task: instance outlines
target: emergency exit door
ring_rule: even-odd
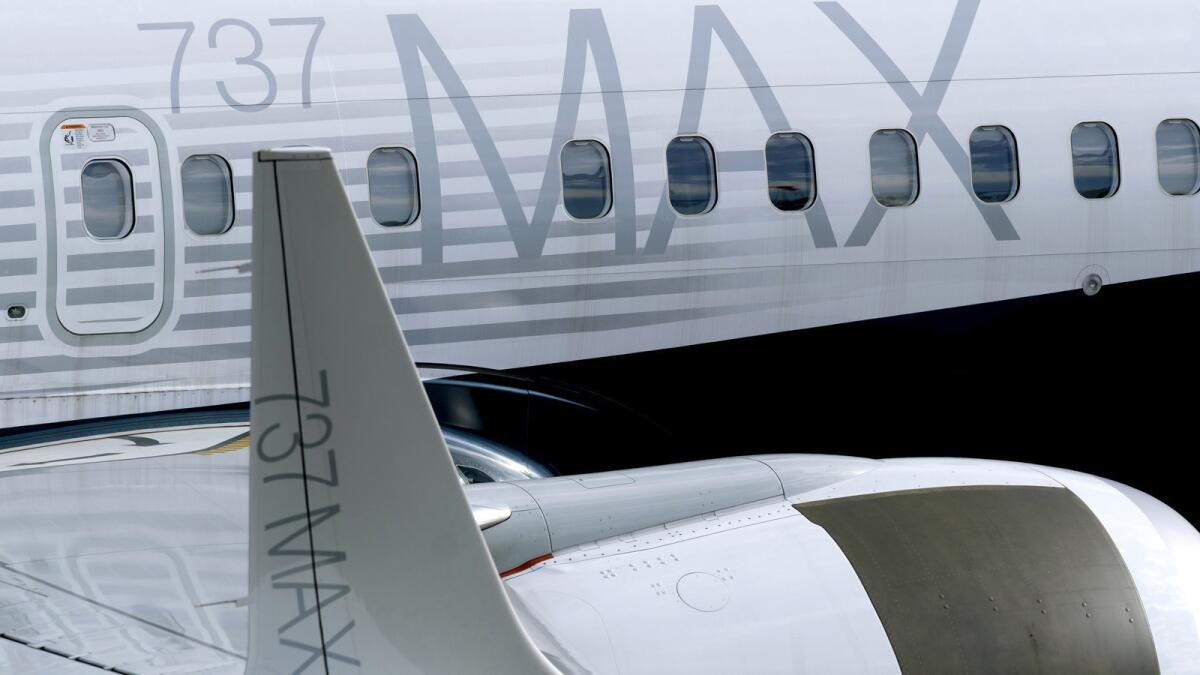
[[[49,273],[50,293],[59,324],[72,334],[79,336],[141,333],[154,324],[163,311],[168,285],[168,264],[159,150],[154,134],[143,122],[133,117],[76,117],[60,121],[49,138],[49,160],[54,211],[52,258]]]

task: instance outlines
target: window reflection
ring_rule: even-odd
[[[816,199],[816,183],[814,155],[812,145],[804,135],[797,133],[780,133],[772,136],[768,141],[766,147],[766,157],[769,195],[772,204],[782,211],[801,211],[810,207]]]
[[[973,187],[978,198],[985,203],[1003,203],[1015,198],[1019,189],[1019,173],[1016,141],[1011,131],[1002,126],[985,126],[977,129],[972,133],[970,141]]]
[[[870,148],[872,175],[872,186],[875,198],[884,207],[901,207],[913,204],[917,199],[919,192],[919,179],[916,143],[912,136],[904,130],[882,130],[875,133],[870,142]]]
[[[131,232],[135,221],[133,183],[132,175],[129,169],[123,162],[113,159],[100,159],[89,162],[82,170],[81,183],[84,228],[92,238],[106,240],[125,238]]]
[[[1200,190],[1200,129],[1193,121],[1185,119],[1174,119],[1161,122],[1157,131],[1158,165],[1160,184],[1168,194],[1179,196],[1196,195]]]
[[[1079,124],[1072,132],[1072,145],[1075,187],[1081,196],[1090,199],[1103,199],[1113,196],[1118,190],[1120,181],[1118,148],[1116,134],[1109,125],[1097,122]]]
[[[609,212],[612,203],[609,155],[604,146],[597,141],[572,141],[563,148],[561,155],[564,205],[568,213],[576,219],[584,220],[601,218]]]
[[[381,225],[387,227],[398,227],[410,225],[417,220],[420,208],[416,157],[411,152],[403,148],[379,148],[370,155],[367,168],[370,205],[373,218]]]
[[[196,155],[187,159],[181,169],[181,177],[185,224],[195,234],[208,236],[222,234],[232,227],[235,213],[233,196],[232,173],[227,162],[221,157],[214,155]]]
[[[676,212],[684,216],[701,215],[709,212],[716,206],[717,194],[715,156],[711,145],[703,138],[691,136],[677,138],[671,141],[667,149],[667,161],[670,203]]]

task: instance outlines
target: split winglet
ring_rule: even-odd
[[[301,148],[257,152],[254,169],[253,315],[249,673],[323,674],[360,673],[556,673],[522,628],[505,593],[463,490],[417,371],[329,151]]]

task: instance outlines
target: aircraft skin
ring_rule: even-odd
[[[1155,130],[1163,120],[1199,117],[1194,6],[1178,0],[1144,2],[934,0],[917,6],[874,0],[786,3],[576,2],[339,2],[336,9],[285,2],[189,3],[103,10],[69,0],[52,11],[31,4],[7,9],[0,56],[0,312],[23,307],[20,318],[0,318],[0,428],[241,401],[249,399],[251,151],[305,143],[331,147],[371,250],[418,360],[507,368],[647,351],[1022,297],[1200,270],[1197,197],[1167,195],[1158,181]],[[121,241],[94,241],[80,228],[80,166],[94,157],[116,157],[132,168],[138,222]],[[371,216],[365,168],[371,151],[392,145],[413,151],[420,175],[421,216],[409,227],[382,227]],[[558,152],[571,138],[602,141],[611,157],[613,208],[595,221],[572,220],[563,207]],[[231,166],[236,220],[224,234],[200,236],[185,227],[180,167],[192,155],[222,156]],[[700,135],[716,150],[718,202],[708,215],[677,217],[666,198],[666,145],[678,135]],[[773,133],[803,132],[815,149],[818,201],[804,213],[782,213],[768,199],[764,146]],[[919,145],[920,195],[912,206],[886,209],[872,198],[869,140],[880,129],[906,129]],[[974,128],[1005,125],[1019,148],[1020,190],[1011,202],[985,205],[972,191],[968,140]],[[1085,200],[1073,187],[1070,140],[1076,124],[1109,123],[1119,140],[1120,189],[1109,199]]]

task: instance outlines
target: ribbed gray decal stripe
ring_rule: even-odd
[[[11,243],[33,241],[37,239],[37,232],[36,225],[31,223],[7,225],[0,225],[0,243]]]
[[[250,310],[227,310],[223,311],[189,314],[182,315],[175,327],[175,331],[183,332],[190,331],[250,327],[252,315]]]
[[[155,284],[128,284],[121,285],[68,289],[66,293],[66,306],[72,306],[106,304],[154,300]]]
[[[150,214],[146,216],[138,216],[132,234],[146,234],[155,232],[156,226],[156,218]],[[66,223],[67,238],[82,238],[88,236],[84,228],[84,224],[82,220],[68,220]]]
[[[568,285],[475,293],[467,293],[422,297],[406,297],[393,300],[393,307],[397,314],[404,315],[563,303],[636,298],[769,287],[785,282],[791,271],[781,268],[703,276],[690,276],[577,285]]]
[[[479,341],[593,332],[652,326],[693,320],[751,313],[764,309],[778,307],[777,303],[759,303],[718,306],[703,308],[637,312],[594,316],[555,318],[484,324],[472,324],[405,331],[409,344],[421,345]],[[182,316],[176,330],[195,330],[249,326],[250,310],[234,311]]]
[[[13,191],[0,191],[0,209],[8,209],[32,207],[35,203],[35,192],[32,190],[17,190]]]
[[[8,277],[32,275],[37,273],[38,265],[38,260],[34,258],[0,260],[0,277]]]
[[[781,236],[737,241],[693,244],[673,246],[663,255],[651,258],[629,258],[616,256],[610,251],[601,251],[548,255],[535,259],[501,259],[446,263],[437,265],[419,266],[384,267],[380,271],[382,279],[386,283],[448,279],[457,279],[537,272],[588,269],[600,269],[608,267],[659,264],[667,262],[699,261],[776,253],[786,248],[789,240]]]
[[[132,268],[154,267],[157,253],[153,250],[140,250],[123,252],[80,254],[67,256],[67,272],[77,272]]]
[[[765,160],[765,155],[763,151],[753,150],[751,151],[728,151],[718,152],[718,168],[720,172],[754,172],[765,171],[766,167]]]
[[[653,258],[628,258],[616,256],[610,251],[547,255],[537,259],[518,259],[512,258],[446,263],[440,265],[385,267],[380,270],[384,283],[466,278],[547,271],[560,271],[621,266],[650,265],[678,261],[698,261],[775,253],[781,250],[788,240],[784,238],[773,237],[738,241],[705,243],[673,246],[666,255]],[[211,279],[185,281],[184,296],[189,298],[250,293],[250,277],[237,278]],[[477,228],[483,230],[500,229],[493,241],[508,241],[507,229],[499,228]],[[376,235],[383,237],[405,236],[407,232],[396,235]],[[372,241],[372,250],[384,248]],[[225,253],[232,254],[239,251],[230,247]],[[228,262],[245,261],[240,258]]]
[[[28,140],[30,137],[32,125],[27,123],[20,123],[18,124],[0,124],[0,141]]]
[[[185,264],[196,264],[230,262],[246,262],[250,260],[251,254],[251,244],[219,244],[221,245],[193,246],[185,248]]]
[[[0,294],[0,311],[16,305],[23,306],[29,309],[36,308],[36,293],[32,292],[24,292],[20,293],[10,293]]]
[[[205,345],[156,349],[144,353],[113,357],[78,358],[61,355],[15,359],[0,361],[0,376],[91,370],[114,368],[122,369],[147,366],[187,363],[200,363],[225,360],[241,360],[251,358],[250,342],[233,344]]]
[[[188,298],[246,294],[251,293],[251,278],[247,277],[215,279],[193,280],[186,281],[184,285],[184,297]]]
[[[758,303],[708,307],[704,308],[645,312],[597,316],[586,316],[478,325],[469,325],[409,330],[404,332],[409,345],[420,345],[445,344],[566,334],[578,334],[663,325],[695,320],[746,314],[778,306],[772,303]]]
[[[0,174],[26,174],[32,172],[31,159],[28,157],[4,157],[0,159]]]
[[[601,300],[625,299],[695,293],[773,287],[785,282],[792,272],[782,267],[721,274],[587,284],[417,297],[408,297],[392,300],[393,310],[400,315],[427,314],[444,312],[515,307]],[[184,331],[250,326],[250,312],[244,309],[182,315],[175,330]]]
[[[66,204],[78,204],[82,202],[82,188],[77,187],[68,187],[63,189],[63,202]],[[146,199],[154,196],[153,184],[149,182],[140,182],[135,184],[135,198],[140,199]]]
[[[66,171],[79,170],[91,160],[100,158],[111,157],[112,153],[95,152],[97,153],[81,153],[62,156],[62,169]],[[121,152],[121,160],[132,166],[148,166],[150,162],[148,150],[127,150]]]
[[[42,336],[37,326],[27,325],[25,326],[0,326],[0,344],[9,343],[31,342],[42,341]]]

